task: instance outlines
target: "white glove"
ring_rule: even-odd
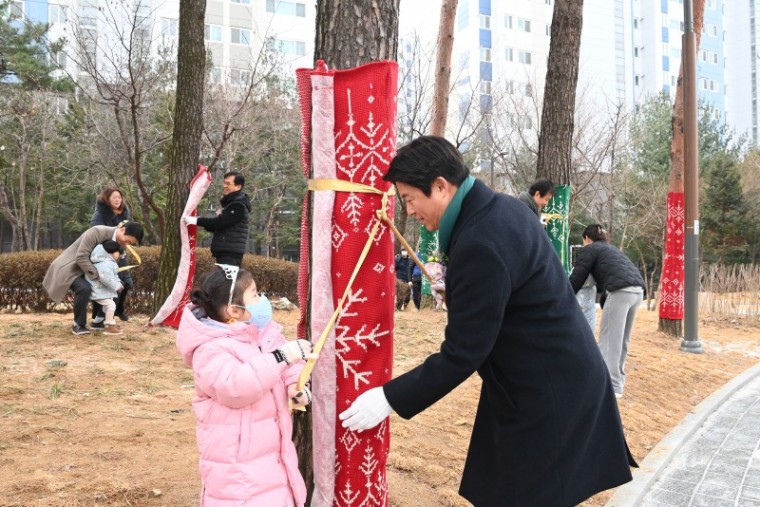
[[[296,340],[290,341],[278,349],[287,364],[292,364],[299,360],[316,359],[317,355],[312,353],[313,349],[312,343],[306,340],[300,339]]]
[[[197,225],[198,217],[194,216],[183,216],[182,218],[184,222],[188,225]]]
[[[340,414],[339,418],[343,421],[342,426],[351,430],[360,432],[364,430],[373,428],[390,415],[393,410],[386,398],[382,386],[370,389],[359,396],[350,407]]]
[[[296,384],[290,384],[288,387],[288,395],[292,402],[294,407],[304,407],[310,404],[312,400],[312,395],[310,390],[307,385],[299,392]]]

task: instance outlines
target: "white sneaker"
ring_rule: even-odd
[[[623,397],[623,393],[617,393],[616,391],[615,395],[616,399],[621,399]]]

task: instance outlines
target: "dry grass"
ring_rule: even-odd
[[[142,325],[147,319],[134,319],[127,323],[125,336],[70,335],[70,316],[51,314],[0,315],[0,478],[0,506],[196,506],[199,486],[194,432],[195,422],[190,408],[192,373],[182,365],[174,344],[174,331],[161,329],[144,332]],[[620,407],[632,451],[639,460],[701,400],[760,359],[760,334],[756,323],[732,319],[712,319],[701,322],[700,337],[706,353],[700,356],[678,352],[678,341],[657,332],[657,314],[642,310],[638,314],[628,367],[629,379]],[[456,493],[468,443],[480,385],[475,375],[438,403],[409,422],[393,416],[391,448],[388,471],[392,506],[468,506]],[[408,370],[440,346],[445,315],[427,309],[419,313],[409,310],[397,314],[395,374]],[[274,318],[286,325],[287,334],[292,337],[298,313],[277,311]],[[586,505],[601,505],[610,493],[591,499]]]

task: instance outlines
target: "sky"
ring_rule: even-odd
[[[429,37],[435,38],[437,33],[441,7],[441,0],[400,0],[399,34],[403,36],[416,30],[424,40]]]

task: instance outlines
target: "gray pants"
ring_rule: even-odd
[[[632,329],[636,312],[643,299],[643,290],[636,287],[629,287],[617,291],[609,292],[603,310],[600,331],[600,340],[599,344],[601,353],[609,371],[614,390],[619,394],[623,393],[626,375],[624,368],[629,346]]]

